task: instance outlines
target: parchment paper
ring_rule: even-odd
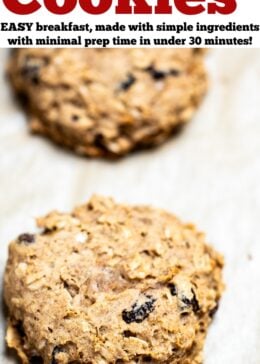
[[[114,196],[117,200],[123,202],[152,204],[170,210],[186,221],[194,222],[207,233],[208,241],[224,254],[226,261],[225,272],[226,290],[218,312],[208,335],[205,350],[205,364],[260,364],[260,172],[260,50],[223,50],[211,50],[206,59],[211,76],[211,89],[197,115],[181,134],[156,150],[137,153],[117,162],[84,159],[57,147],[40,137],[32,136],[27,131],[25,117],[10,95],[5,81],[1,77],[0,98],[0,241],[1,246],[0,263],[1,281],[7,254],[7,243],[21,232],[34,230],[34,217],[44,214],[53,209],[68,210],[89,198],[92,193],[97,193]],[[18,362],[5,354],[4,335],[5,318],[2,314],[0,332],[0,363],[6,364]],[[0,66],[3,70],[7,52],[1,50]]]

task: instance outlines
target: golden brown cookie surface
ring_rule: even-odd
[[[198,106],[207,88],[207,79],[203,61],[202,51],[187,49],[21,49],[12,53],[9,65],[9,75],[16,91],[26,97],[31,130],[47,136],[56,142],[72,149],[79,153],[90,156],[105,156],[114,157],[124,155],[133,150],[159,144],[169,137],[176,129],[183,125],[191,118]]]
[[[54,212],[38,220],[38,225],[43,231],[38,234],[23,234],[10,244],[8,261],[5,276],[4,293],[10,316],[7,335],[7,344],[16,349],[23,363],[28,364],[31,357],[41,357],[44,364],[87,363],[156,363],[193,364],[202,362],[202,350],[207,328],[217,307],[223,288],[221,274],[223,258],[204,242],[204,236],[189,224],[183,224],[174,216],[162,210],[143,206],[117,205],[111,198],[93,197],[87,204],[77,208],[70,214]]]

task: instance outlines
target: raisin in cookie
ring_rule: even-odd
[[[203,51],[190,49],[20,49],[12,53],[9,65],[9,74],[15,90],[26,98],[31,130],[47,136],[56,142],[72,149],[79,153],[90,156],[121,156],[135,149],[153,146],[161,143],[190,119],[201,101],[207,86],[207,79],[203,61]]]
[[[37,234],[23,234],[10,244],[9,255],[4,282],[4,294],[9,313],[7,336],[8,346],[16,349],[24,364],[28,364],[31,359],[40,358],[44,364],[87,363],[91,364],[122,363],[146,363],[197,364],[202,362],[202,349],[207,329],[217,308],[223,288],[221,272],[223,265],[223,258],[205,243],[204,235],[196,230],[193,225],[181,223],[176,217],[162,210],[143,206],[118,205],[110,198],[94,197],[87,204],[77,208],[70,214],[54,212],[38,220],[38,225],[42,230]]]

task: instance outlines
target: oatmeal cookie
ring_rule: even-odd
[[[22,100],[28,111],[30,128],[33,132],[45,135],[61,145],[68,147],[81,154],[91,156],[118,157],[136,149],[151,147],[160,144],[189,120],[199,105],[207,87],[207,77],[204,65],[203,51],[194,49],[19,49],[11,53],[8,72],[13,86],[17,93],[23,96]]]
[[[166,211],[145,206],[132,206],[116,204],[112,199],[94,196],[88,203],[75,209],[72,213],[53,212],[37,221],[41,232],[36,234],[24,233],[11,243],[4,281],[4,295],[9,313],[7,343],[9,347],[15,348],[23,364],[27,364],[38,358],[45,364],[89,363],[93,364],[120,363],[146,363],[197,364],[202,363],[202,351],[207,329],[217,308],[223,289],[222,276],[223,258],[206,243],[203,235],[192,224],[185,224]]]

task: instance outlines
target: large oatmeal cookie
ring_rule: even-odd
[[[192,224],[184,224],[171,214],[162,210],[143,206],[132,206],[116,204],[111,198],[93,197],[88,203],[75,209],[71,214],[55,212],[37,220],[41,231],[37,234],[24,233],[10,244],[8,261],[5,274],[4,296],[9,312],[7,336],[8,346],[16,349],[24,364],[38,358],[45,364],[89,363],[93,364],[120,363],[146,363],[197,364],[202,362],[202,349],[207,329],[217,308],[223,288],[221,275],[223,258],[205,243],[204,236]]]

